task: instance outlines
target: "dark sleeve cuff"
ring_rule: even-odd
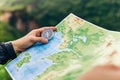
[[[9,59],[13,59],[16,58],[16,54],[14,50],[13,46],[11,42],[6,42],[4,45],[7,51],[6,57]]]

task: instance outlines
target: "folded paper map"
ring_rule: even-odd
[[[81,19],[73,14],[70,14],[62,21],[56,26],[57,28],[57,33],[56,31],[53,37],[47,44],[37,43],[35,44],[30,48],[23,52],[15,59],[6,65],[6,68],[13,80],[77,80],[82,74],[86,72],[94,66],[96,65],[105,64],[113,64],[120,65],[120,32],[110,31],[97,26],[82,19]]]

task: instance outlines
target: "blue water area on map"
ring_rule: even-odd
[[[6,68],[9,73],[13,79],[14,80],[34,80],[34,79],[36,76],[41,74],[48,68],[53,64],[53,61],[46,58],[49,56],[56,53],[60,52],[60,49],[59,51],[58,47],[62,41],[62,34],[59,32],[55,32],[55,34],[53,38],[49,41],[50,42],[46,44],[38,43],[37,43],[30,48],[26,50],[26,51],[22,53],[15,59],[8,64],[7,64]],[[31,57],[31,58],[29,63],[22,63],[24,64],[20,67],[19,67],[16,65],[17,63],[18,62],[26,56],[24,55],[29,53]]]

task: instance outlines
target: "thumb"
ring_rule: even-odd
[[[36,42],[47,43],[48,43],[48,40],[42,37],[35,37],[34,40]]]

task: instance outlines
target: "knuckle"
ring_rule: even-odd
[[[30,42],[34,43],[35,41],[35,40],[31,35],[30,37]]]
[[[37,30],[38,29],[34,29],[33,31],[32,29],[32,32],[36,32]]]

